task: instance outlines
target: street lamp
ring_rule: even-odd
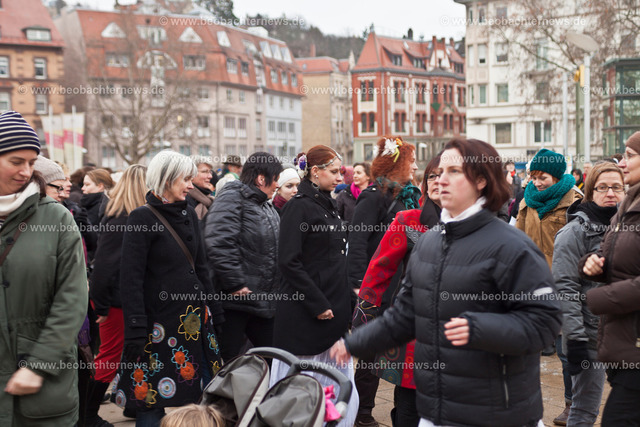
[[[591,57],[594,52],[598,50],[599,46],[597,42],[591,37],[585,34],[570,32],[567,35],[567,41],[585,52],[584,59],[585,70],[584,81],[585,82],[584,89],[584,162],[590,162],[590,78],[590,67]]]

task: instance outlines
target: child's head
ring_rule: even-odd
[[[212,405],[202,406],[204,405],[190,404],[185,406],[175,409],[162,418],[161,427],[225,427],[224,418],[218,409]]]

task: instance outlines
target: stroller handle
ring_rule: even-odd
[[[249,350],[245,353],[248,355],[252,354],[279,360],[284,362],[291,366],[292,366],[300,360],[290,353],[286,351],[282,350],[278,348],[268,347],[257,347]],[[290,376],[291,372],[290,370],[289,374]]]

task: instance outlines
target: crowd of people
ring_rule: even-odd
[[[224,425],[230,422],[217,408],[198,405],[203,389],[224,364],[253,346],[282,348],[300,359],[332,364],[354,384],[347,411],[338,426],[376,427],[373,411],[380,378],[395,385],[392,424],[399,427],[456,426],[539,426],[543,411],[540,377],[540,353],[557,352],[562,362],[566,408],[554,421],[559,425],[590,426],[597,421],[606,378],[612,386],[602,417],[602,426],[640,425],[640,265],[636,258],[640,245],[640,132],[631,135],[621,156],[591,164],[588,173],[568,170],[564,156],[544,148],[534,156],[521,180],[513,163],[502,163],[496,149],[475,139],[452,139],[429,162],[418,180],[415,147],[397,136],[380,139],[372,162],[348,166],[333,148],[318,144],[287,163],[264,151],[246,157],[226,156],[221,174],[215,174],[216,164],[207,156],[186,156],[167,149],[155,155],[147,166],[132,164],[120,173],[89,166],[74,172],[40,155],[39,137],[18,112],[0,114],[0,197],[1,361],[4,392],[0,398],[0,422],[9,425],[110,427],[97,413],[106,395],[140,426]],[[271,361],[271,386],[286,376],[289,368],[282,360]],[[324,388],[337,384],[321,375],[313,374]]]

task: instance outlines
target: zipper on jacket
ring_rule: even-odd
[[[509,394],[507,380],[507,369],[506,362],[503,354],[500,355],[501,365],[501,376],[504,394],[505,395],[504,400],[505,404],[505,408],[509,409]]]
[[[439,306],[441,282],[445,261],[449,247],[447,239],[446,230],[444,227],[441,233],[442,239],[442,245],[441,258],[436,277],[435,304],[434,316],[435,322],[434,332],[435,336],[436,360],[440,361],[440,347],[439,324]],[[440,370],[436,370],[436,396],[443,396],[440,392],[442,380]],[[441,425],[441,410],[442,406],[441,402],[442,398],[438,398],[437,408],[436,425]]]

